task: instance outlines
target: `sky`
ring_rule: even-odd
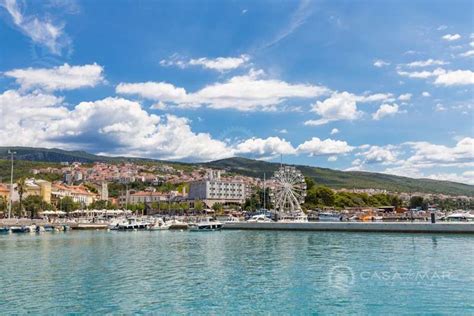
[[[98,154],[135,156],[192,162],[207,161],[236,156],[337,169],[378,172],[420,178],[438,179],[474,184],[474,26],[472,1],[309,1],[190,1],[186,0],[168,1],[62,1],[58,0],[30,1],[0,0],[0,146],[27,146],[83,150]]]

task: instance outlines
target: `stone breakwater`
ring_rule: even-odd
[[[368,223],[358,222],[319,222],[297,223],[258,223],[239,222],[224,224],[224,229],[247,230],[280,230],[303,231],[331,231],[354,232],[383,232],[406,233],[447,233],[474,234],[474,223],[434,223],[424,222],[420,223],[380,222],[372,222]]]

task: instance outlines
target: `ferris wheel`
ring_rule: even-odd
[[[306,183],[304,177],[301,172],[294,167],[288,166],[282,166],[274,173],[273,178],[274,187],[271,189],[270,195],[273,205],[277,211],[288,213],[292,213],[296,211],[301,211],[300,204],[304,203],[304,201],[306,194]]]

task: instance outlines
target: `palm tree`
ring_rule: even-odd
[[[19,203],[20,215],[23,215],[23,196],[27,188],[25,179],[24,178],[20,178],[17,182],[17,189],[16,187],[19,197]]]

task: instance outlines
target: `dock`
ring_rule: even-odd
[[[267,230],[306,231],[328,231],[351,232],[373,232],[408,233],[445,233],[468,234],[474,234],[474,223],[465,222],[449,223],[412,222],[322,222],[292,223],[264,222],[258,223],[240,222],[226,224],[222,228],[228,230]]]

